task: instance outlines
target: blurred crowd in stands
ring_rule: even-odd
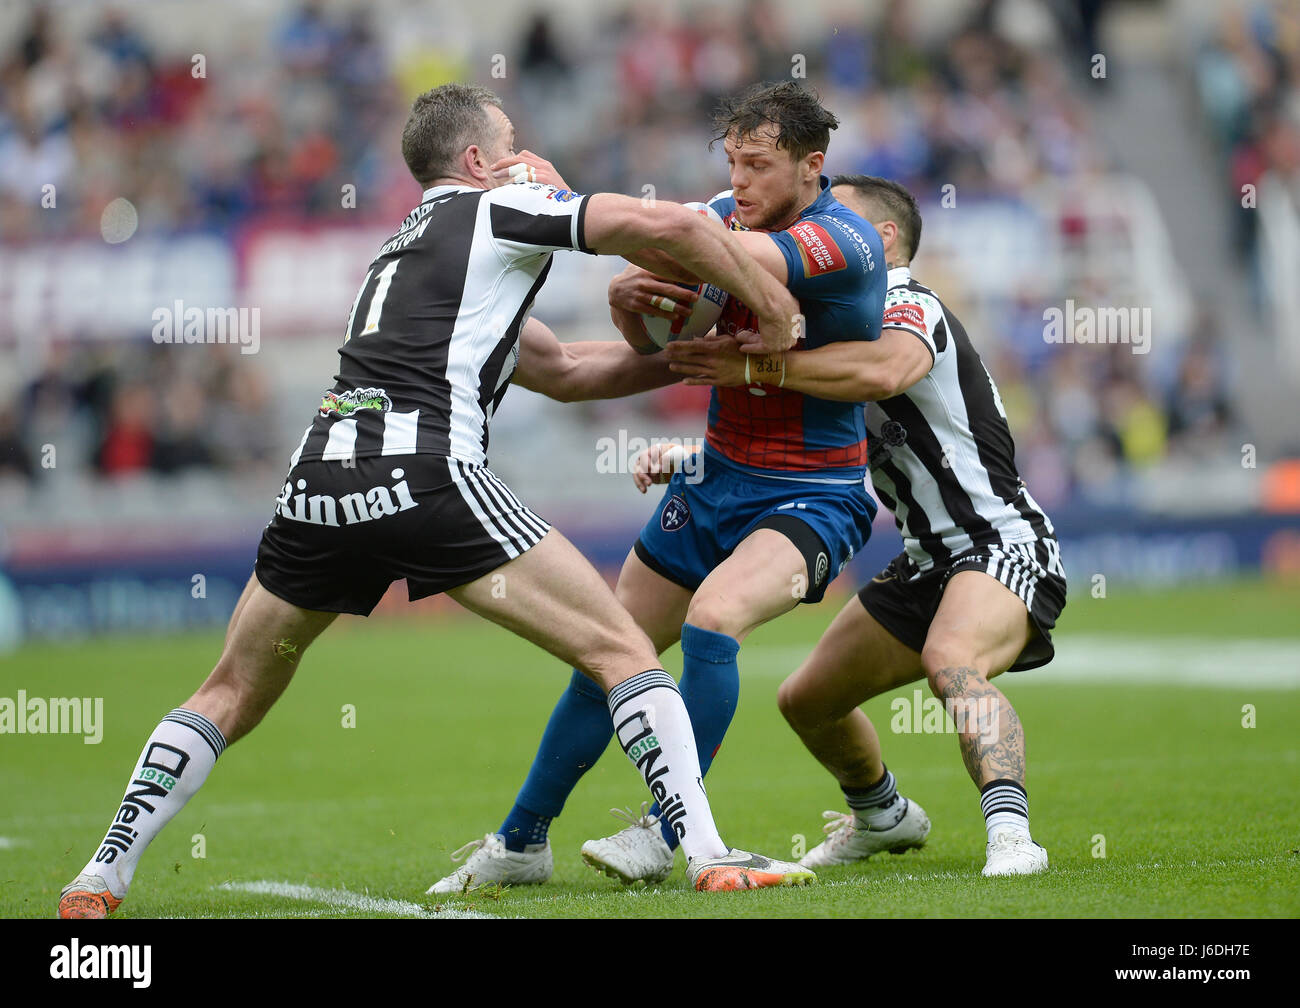
[[[1300,4],[1279,0],[1255,0],[1249,3],[1224,5],[1218,12],[1216,28],[1199,49],[1195,70],[1198,91],[1209,126],[1222,154],[1222,170],[1236,199],[1246,204],[1238,215],[1234,245],[1243,257],[1252,260],[1257,253],[1258,216],[1255,199],[1245,199],[1247,186],[1254,187],[1256,196],[1261,180],[1269,174],[1287,188],[1300,207]]]
[[[197,345],[184,354],[156,353],[152,344],[121,346],[104,344],[76,347],[62,343],[52,351],[44,368],[17,395],[22,409],[6,408],[0,415],[0,472],[32,479],[44,470],[91,470],[108,479],[149,472],[167,476],[194,470],[216,469],[231,472],[283,468],[282,434],[272,426],[267,374],[218,347]],[[54,459],[45,461],[46,445],[55,448]]]
[[[500,91],[519,130],[519,144],[550,157],[577,190],[639,192],[652,183],[660,197],[701,200],[726,186],[724,155],[708,152],[709,114],[718,97],[757,81],[805,75],[843,122],[831,144],[828,171],[880,174],[905,182],[929,205],[949,183],[966,199],[1016,200],[1043,182],[1095,175],[1108,167],[1091,123],[1087,54],[1094,51],[1099,0],[1071,6],[977,0],[963,20],[922,26],[907,0],[885,2],[876,21],[852,4],[815,38],[801,35],[789,6],[771,0],[700,7],[678,16],[658,5],[601,6],[598,25],[573,26],[539,12],[509,39],[475,38],[475,51],[442,54],[455,75]],[[0,54],[0,230],[6,243],[98,238],[103,205],[124,194],[139,211],[141,233],[162,234],[201,229],[234,236],[249,223],[399,221],[419,194],[401,162],[397,139],[412,96],[431,83],[399,65],[390,31],[368,7],[307,2],[289,6],[268,40],[250,39],[234,73],[224,52],[159,52],[129,6],[107,10],[88,37],[68,37],[43,6],[36,6],[16,43]],[[1119,346],[1071,355],[1043,353],[1041,307],[1008,304],[1002,317],[984,318],[972,335],[1001,387],[1027,479],[1044,505],[1105,496],[1128,474],[1179,453],[1197,457],[1229,448],[1234,424],[1230,377],[1215,320],[1204,315],[1161,368]],[[173,373],[172,355],[157,355],[144,324],[117,344],[81,345],[75,332],[52,334],[49,358],[0,408],[0,474],[40,477],[39,452],[51,429],[74,430],[72,459],[105,476],[259,464],[283,468],[265,418],[274,375],[259,372],[260,358],[196,359],[193,373]],[[1297,39],[1229,20],[1201,68],[1218,102],[1206,102],[1243,179],[1264,161],[1297,169],[1294,130],[1288,135],[1278,106],[1285,79],[1294,90]],[[40,209],[41,186],[57,186],[58,212]],[[339,199],[348,184],[356,186],[358,213]],[[663,408],[699,400],[665,391]],[[962,297],[935,284],[960,314]],[[1029,327],[1029,343],[1010,335]]]

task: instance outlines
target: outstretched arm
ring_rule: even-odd
[[[680,379],[669,370],[667,359],[640,355],[623,341],[584,341],[562,344],[550,328],[538,320],[529,318],[521,330],[520,359],[513,379],[515,384],[561,402],[571,402],[622,397],[673,384]]]
[[[666,352],[674,372],[684,377],[686,384],[732,386],[761,382],[829,400],[852,402],[884,400],[899,394],[923,378],[933,364],[927,346],[908,331],[886,327],[877,341],[838,341],[813,349],[772,354],[743,354],[731,338],[719,337],[671,343]]]
[[[630,197],[599,193],[589,197],[585,217],[585,244],[597,253],[621,255],[637,264],[639,252],[649,246],[664,251],[689,273],[732,293],[746,303],[758,317],[760,331],[751,348],[778,351],[794,343],[793,321],[799,310],[797,301],[780,281],[745,249],[736,234],[705,221],[699,214],[679,204],[661,202],[649,207]],[[645,262],[647,269],[662,268],[662,262]]]

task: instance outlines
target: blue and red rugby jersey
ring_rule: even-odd
[[[706,445],[745,469],[767,471],[763,474],[807,478],[812,474],[837,481],[862,480],[866,473],[867,441],[863,403],[830,401],[765,383],[760,386],[713,387],[708,415]],[[831,197],[829,178],[822,175],[820,195],[787,230],[770,234],[782,251],[788,267],[787,287],[798,300],[805,319],[804,336],[792,352],[816,348],[837,340],[879,340],[887,282],[882,242],[872,225]],[[756,315],[735,296],[730,297],[718,322],[718,332],[734,335],[744,329],[758,330]],[[736,218],[736,203],[729,189],[708,202],[733,231],[745,228]]]

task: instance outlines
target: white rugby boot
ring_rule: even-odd
[[[988,842],[986,850],[986,864],[982,871],[982,876],[989,877],[1038,874],[1049,868],[1048,855],[1044,848],[1025,835],[1007,832],[999,832]]]
[[[510,851],[505,847],[503,835],[497,833],[490,833],[465,845],[450,855],[453,862],[466,859],[464,864],[426,890],[426,895],[463,893],[485,885],[530,885],[544,883],[550,879],[553,872],[553,858],[549,843],[528,845],[523,852]]]
[[[923,846],[930,830],[930,822],[924,810],[914,801],[902,799],[908,803],[903,817],[890,829],[866,829],[858,825],[852,812],[846,814],[828,810],[822,815],[828,821],[823,828],[828,838],[804,855],[798,863],[807,868],[819,868],[847,864],[866,859],[882,851],[897,854]]]
[[[664,840],[659,828],[659,818],[648,813],[650,802],[642,802],[640,818],[628,810],[610,809],[612,815],[629,823],[628,827],[613,835],[584,843],[581,848],[582,859],[594,869],[627,885],[640,881],[648,885],[661,883],[668,878],[674,867],[675,853]]]

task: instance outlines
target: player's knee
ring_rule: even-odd
[[[802,709],[801,700],[798,690],[792,679],[787,679],[778,687],[778,707],[790,726],[797,729]]]
[[[735,637],[741,628],[737,624],[736,615],[722,598],[715,596],[703,596],[697,593],[688,607],[685,622],[702,629]]]
[[[928,682],[935,695],[941,698],[962,693],[971,678],[980,676],[967,649],[946,640],[927,641],[921,653],[922,664]]]
[[[778,689],[778,707],[789,725],[799,734],[815,727],[822,719],[825,713],[824,705],[820,704],[814,690],[796,674],[786,679]]]

